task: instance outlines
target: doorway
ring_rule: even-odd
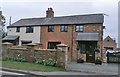
[[[81,55],[82,54],[86,54],[86,62],[93,63],[95,62],[95,51],[94,50],[96,49],[97,45],[97,41],[79,41],[78,43]]]

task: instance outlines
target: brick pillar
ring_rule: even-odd
[[[33,62],[35,58],[34,59],[35,55],[34,50],[36,49],[37,45],[38,44],[29,43],[31,44],[27,44],[27,49],[26,56],[26,60],[29,62]]]
[[[4,42],[6,43],[2,43],[2,57],[8,57],[8,53],[9,55],[8,50],[8,49],[14,45],[12,43]]]
[[[58,65],[66,69],[66,66],[68,62],[68,46],[64,44],[59,44],[58,46],[57,44],[57,49],[58,49],[57,53],[57,57]]]

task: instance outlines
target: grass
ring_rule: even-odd
[[[37,71],[48,71],[46,72],[50,71],[48,72],[53,71],[62,71],[65,69],[58,67],[46,66],[38,64],[31,63],[25,62],[19,62],[7,60],[8,61],[2,61],[2,67],[4,67],[16,69],[28,70]]]

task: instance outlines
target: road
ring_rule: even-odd
[[[3,77],[37,77],[39,76],[32,75],[28,73],[22,73],[9,71],[5,71],[1,70],[0,72],[0,76]],[[41,76],[40,76],[38,77],[43,77]]]
[[[5,71],[0,71],[0,74],[2,74],[2,77],[94,77],[98,76],[99,77],[119,77],[115,75],[100,75],[102,76],[98,75],[92,74],[77,72],[56,72],[52,73],[48,72],[45,73],[45,71],[42,75],[42,73],[39,73],[39,75],[34,75],[22,73],[15,72]]]
[[[13,72],[5,71],[0,71],[1,74],[4,75],[25,75],[25,74]]]

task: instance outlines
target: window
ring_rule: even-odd
[[[16,32],[20,32],[20,27],[16,27]]]
[[[48,26],[48,32],[54,32],[54,26]]]
[[[109,42],[109,39],[106,41]]]
[[[81,53],[85,53],[86,49],[85,44],[81,44],[80,51]]]
[[[84,28],[84,26],[82,25],[76,25],[76,32],[83,32]]]
[[[33,27],[31,26],[27,27],[26,28],[26,33],[33,33]]]
[[[57,49],[57,45],[56,47],[57,44],[61,44],[61,42],[48,42],[48,49]]]
[[[68,26],[66,25],[61,25],[61,32],[67,32],[68,30]]]

